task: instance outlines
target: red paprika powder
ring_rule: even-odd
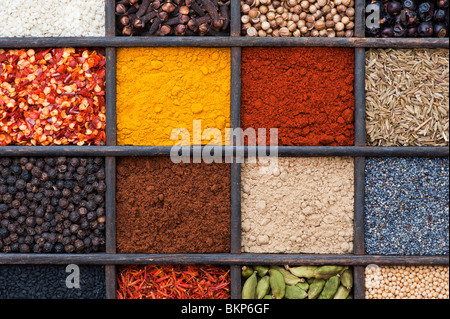
[[[242,48],[242,65],[241,126],[244,130],[248,128],[265,128],[269,137],[269,128],[278,128],[278,145],[283,146],[349,146],[354,144],[354,50],[345,48],[299,47],[286,48],[270,47]],[[245,144],[252,145],[258,142],[249,138]]]

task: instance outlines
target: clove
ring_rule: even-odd
[[[124,0],[116,1],[117,26],[119,31],[125,36],[162,36],[173,35],[177,36],[210,35],[226,34],[229,30],[230,22],[230,0]]]
[[[125,5],[120,3],[116,5],[116,14],[121,15],[125,14],[127,11],[127,9]]]
[[[190,20],[189,16],[185,15],[179,15],[179,16],[169,19],[165,22],[166,25],[170,25],[185,24],[189,22]]]
[[[155,33],[159,28],[162,22],[162,21],[159,16],[157,17],[156,17],[151,26],[148,33],[151,35]]]
[[[150,5],[150,1],[152,0],[143,0],[143,1],[138,10],[136,14],[138,18],[146,14],[147,10]]]
[[[127,25],[126,27],[125,25],[122,31],[122,34],[126,36],[131,36],[132,34],[133,29],[132,27]]]
[[[170,26],[164,25],[163,25],[158,32],[158,35],[165,36],[170,34],[172,30]]]
[[[137,18],[134,22],[134,27],[139,28],[144,28],[145,25],[150,21],[157,16],[157,13],[152,11],[152,12],[149,13],[141,17]]]
[[[205,12],[199,5],[195,0],[191,0],[189,1],[187,0],[186,3],[186,5],[193,9],[199,16],[204,16],[206,14]]]
[[[223,25],[223,21],[219,18],[219,14],[217,10],[217,8],[211,0],[201,0],[202,3],[204,7],[209,14],[213,21],[213,25],[217,28],[220,29]]]
[[[230,22],[229,14],[230,6],[230,1],[226,2],[228,3],[224,3],[221,5],[219,10],[221,15],[223,19],[223,23],[222,30],[224,31],[228,29]]]
[[[176,8],[175,5],[174,6],[171,2],[167,2],[165,3],[161,6],[161,8],[162,10],[168,13],[172,13],[175,9]]]
[[[186,29],[186,25],[182,24],[180,24],[175,27],[175,35],[176,35],[180,36],[185,34]]]

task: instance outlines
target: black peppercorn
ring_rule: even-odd
[[[9,185],[13,185],[15,184],[17,180],[15,176],[11,175],[9,175],[6,180],[7,184]]]
[[[40,178],[42,174],[42,170],[38,167],[37,166],[33,167],[33,168],[31,172],[32,176],[39,178]]]
[[[85,247],[84,242],[81,240],[76,240],[74,244],[75,248],[77,252],[81,252]]]
[[[100,182],[98,185],[97,190],[100,194],[104,193],[106,190],[106,184],[104,182]]]
[[[42,225],[43,232],[44,231],[49,231],[51,227],[51,226],[50,222],[46,221],[44,221]]]
[[[44,246],[43,247],[43,251],[44,253],[48,253],[52,252],[53,248],[53,244],[49,242],[45,242]]]
[[[62,190],[62,196],[65,198],[69,198],[72,194],[72,193],[69,189],[65,188]]]
[[[70,251],[83,252],[98,251],[104,249],[105,239],[104,225],[96,219],[104,216],[104,198],[103,193],[106,186],[103,181],[105,177],[102,158],[67,158],[63,157],[53,158],[22,158],[13,160],[0,158],[0,225],[3,234],[9,232],[6,238],[0,237],[0,253],[21,251],[21,245],[26,245],[29,251],[35,253],[66,252]],[[97,245],[93,248],[92,240],[95,236]]]
[[[66,253],[73,253],[75,251],[75,247],[72,245],[66,245],[64,248]]]
[[[69,228],[64,228],[62,232],[62,234],[64,237],[68,237],[72,234],[71,233]],[[69,226],[70,228],[70,225]]]
[[[88,164],[86,167],[86,173],[89,175],[93,174],[94,172],[95,174],[95,168],[93,164]]]
[[[76,185],[73,181],[65,181],[64,184],[64,188],[71,190],[73,190]]]
[[[97,216],[95,212],[91,211],[86,215],[88,216],[86,216],[88,221],[91,222],[97,219]]]
[[[59,200],[58,205],[62,208],[64,209],[68,207],[69,203],[69,202],[66,198],[62,198],[60,199]]]
[[[103,158],[101,157],[95,157],[94,159],[94,163],[99,166],[102,166],[104,161],[103,162]]]
[[[96,174],[96,178],[100,180],[104,180],[106,178],[105,171],[104,169],[100,169]]]
[[[0,226],[4,228],[8,228],[9,224],[10,224],[9,220],[5,219],[3,219],[2,221],[1,219]]]
[[[45,239],[52,244],[55,244],[57,242],[57,238],[58,239],[56,234],[54,233],[49,233],[48,237]]]
[[[10,234],[8,230],[7,229],[2,227],[1,229],[0,227],[0,238],[7,238],[9,235]]]
[[[11,206],[13,208],[18,209],[21,205],[21,204],[20,200],[15,199],[15,200],[12,201]]]
[[[99,223],[95,220],[91,222],[90,223],[90,229],[95,230],[93,231],[97,230],[98,224]]]
[[[11,172],[16,175],[20,175],[22,171],[22,170],[21,166],[20,166],[16,164],[15,164],[11,166]]]
[[[2,184],[1,186],[0,184],[0,195],[3,194],[7,193],[8,192],[8,188],[7,186]]]
[[[90,176],[89,174],[86,180],[88,184],[93,184],[96,180],[96,176],[92,174]]]
[[[28,215],[29,210],[28,210],[27,206],[20,206],[18,209],[20,214],[25,216]]]
[[[6,157],[2,157],[1,159],[0,157],[0,165],[5,166],[10,166],[11,164],[11,159]]]
[[[105,224],[106,223],[98,223],[97,230],[102,231],[104,231],[106,227]]]
[[[36,232],[34,228],[30,227],[26,227],[26,233],[29,235],[36,235]]]
[[[88,230],[90,226],[88,221],[85,219],[83,219],[80,224],[80,228],[83,230]]]
[[[62,165],[58,165],[57,170],[59,173],[65,173],[67,170],[67,165],[63,164]]]
[[[70,232],[73,234],[77,233],[80,228],[81,227],[77,224],[72,224],[70,227]]]
[[[25,244],[20,244],[19,249],[20,253],[28,253],[30,252],[30,248],[29,245]]]
[[[36,225],[36,221],[35,217],[31,217],[31,216],[27,218],[25,224],[29,227],[34,227]]]
[[[81,166],[77,168],[76,172],[80,175],[85,175],[86,173],[86,168],[82,166]]]
[[[64,248],[63,244],[59,243],[58,243],[54,245],[54,250],[56,253],[60,253],[64,252]]]
[[[80,194],[81,190],[82,190],[80,186],[76,185],[73,187],[73,193],[76,194]]]
[[[33,169],[34,165],[34,164],[29,161],[30,162],[27,162],[24,166],[27,171],[31,171]]]
[[[58,180],[55,185],[57,189],[62,190],[64,187],[64,181],[60,180]]]
[[[2,196],[3,202],[6,204],[0,204],[1,205],[2,205],[8,204],[12,202],[13,198],[13,196],[11,194],[7,193]],[[3,212],[6,212],[8,208],[7,209],[7,205],[6,206],[6,207]],[[0,212],[1,214],[2,210],[0,207]]]
[[[68,171],[69,172],[65,172],[64,175],[64,180],[69,181],[73,178],[73,176],[72,172]]]
[[[39,186],[40,185],[40,181],[39,178],[36,177],[32,177],[31,180],[31,185],[35,187]]]
[[[19,252],[19,244],[17,243],[11,243],[10,248],[11,246],[11,252]]]
[[[48,171],[48,175],[49,179],[53,180],[57,178],[57,174],[58,174],[56,169],[49,169]]]
[[[67,160],[66,157],[57,157],[56,160],[55,165],[61,165],[65,164]]]
[[[82,216],[86,216],[88,212],[88,210],[84,207],[80,207],[78,211],[81,217]]]
[[[38,238],[36,241],[35,241],[38,246],[42,248],[45,244],[46,241],[45,240],[43,237]]]
[[[21,192],[17,192],[13,194],[15,194],[15,200],[21,201],[25,201],[24,200],[26,196],[25,195],[25,193]],[[23,204],[25,204],[24,202]]]
[[[9,208],[7,204],[1,203],[0,204],[0,213],[4,213],[8,211],[8,207]]]
[[[84,187],[84,191],[88,194],[92,193],[94,191],[94,187],[90,184],[88,184]]]
[[[80,164],[80,160],[78,158],[74,157],[75,158],[71,158],[69,161],[70,165],[71,165],[75,168],[77,168]]]
[[[72,212],[71,212],[69,216],[70,221],[75,223],[78,222],[79,218],[80,220],[80,214],[76,211]]]

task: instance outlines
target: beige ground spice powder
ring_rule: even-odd
[[[279,158],[278,168],[270,173],[261,169],[265,164],[260,162],[256,163],[245,162],[242,167],[242,251],[254,253],[349,253],[353,252],[354,182],[354,165],[353,158],[345,157],[326,157],[322,158]]]

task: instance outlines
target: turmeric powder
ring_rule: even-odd
[[[119,145],[133,145],[166,146],[178,145],[182,143],[170,139],[172,130],[179,128],[183,128],[190,132],[190,146],[193,142],[193,121],[201,120],[201,129],[216,128],[221,132],[223,146],[225,142],[225,129],[230,127],[230,49],[226,48],[119,48],[117,55],[117,137]],[[205,137],[201,143],[206,144],[213,140]]]

